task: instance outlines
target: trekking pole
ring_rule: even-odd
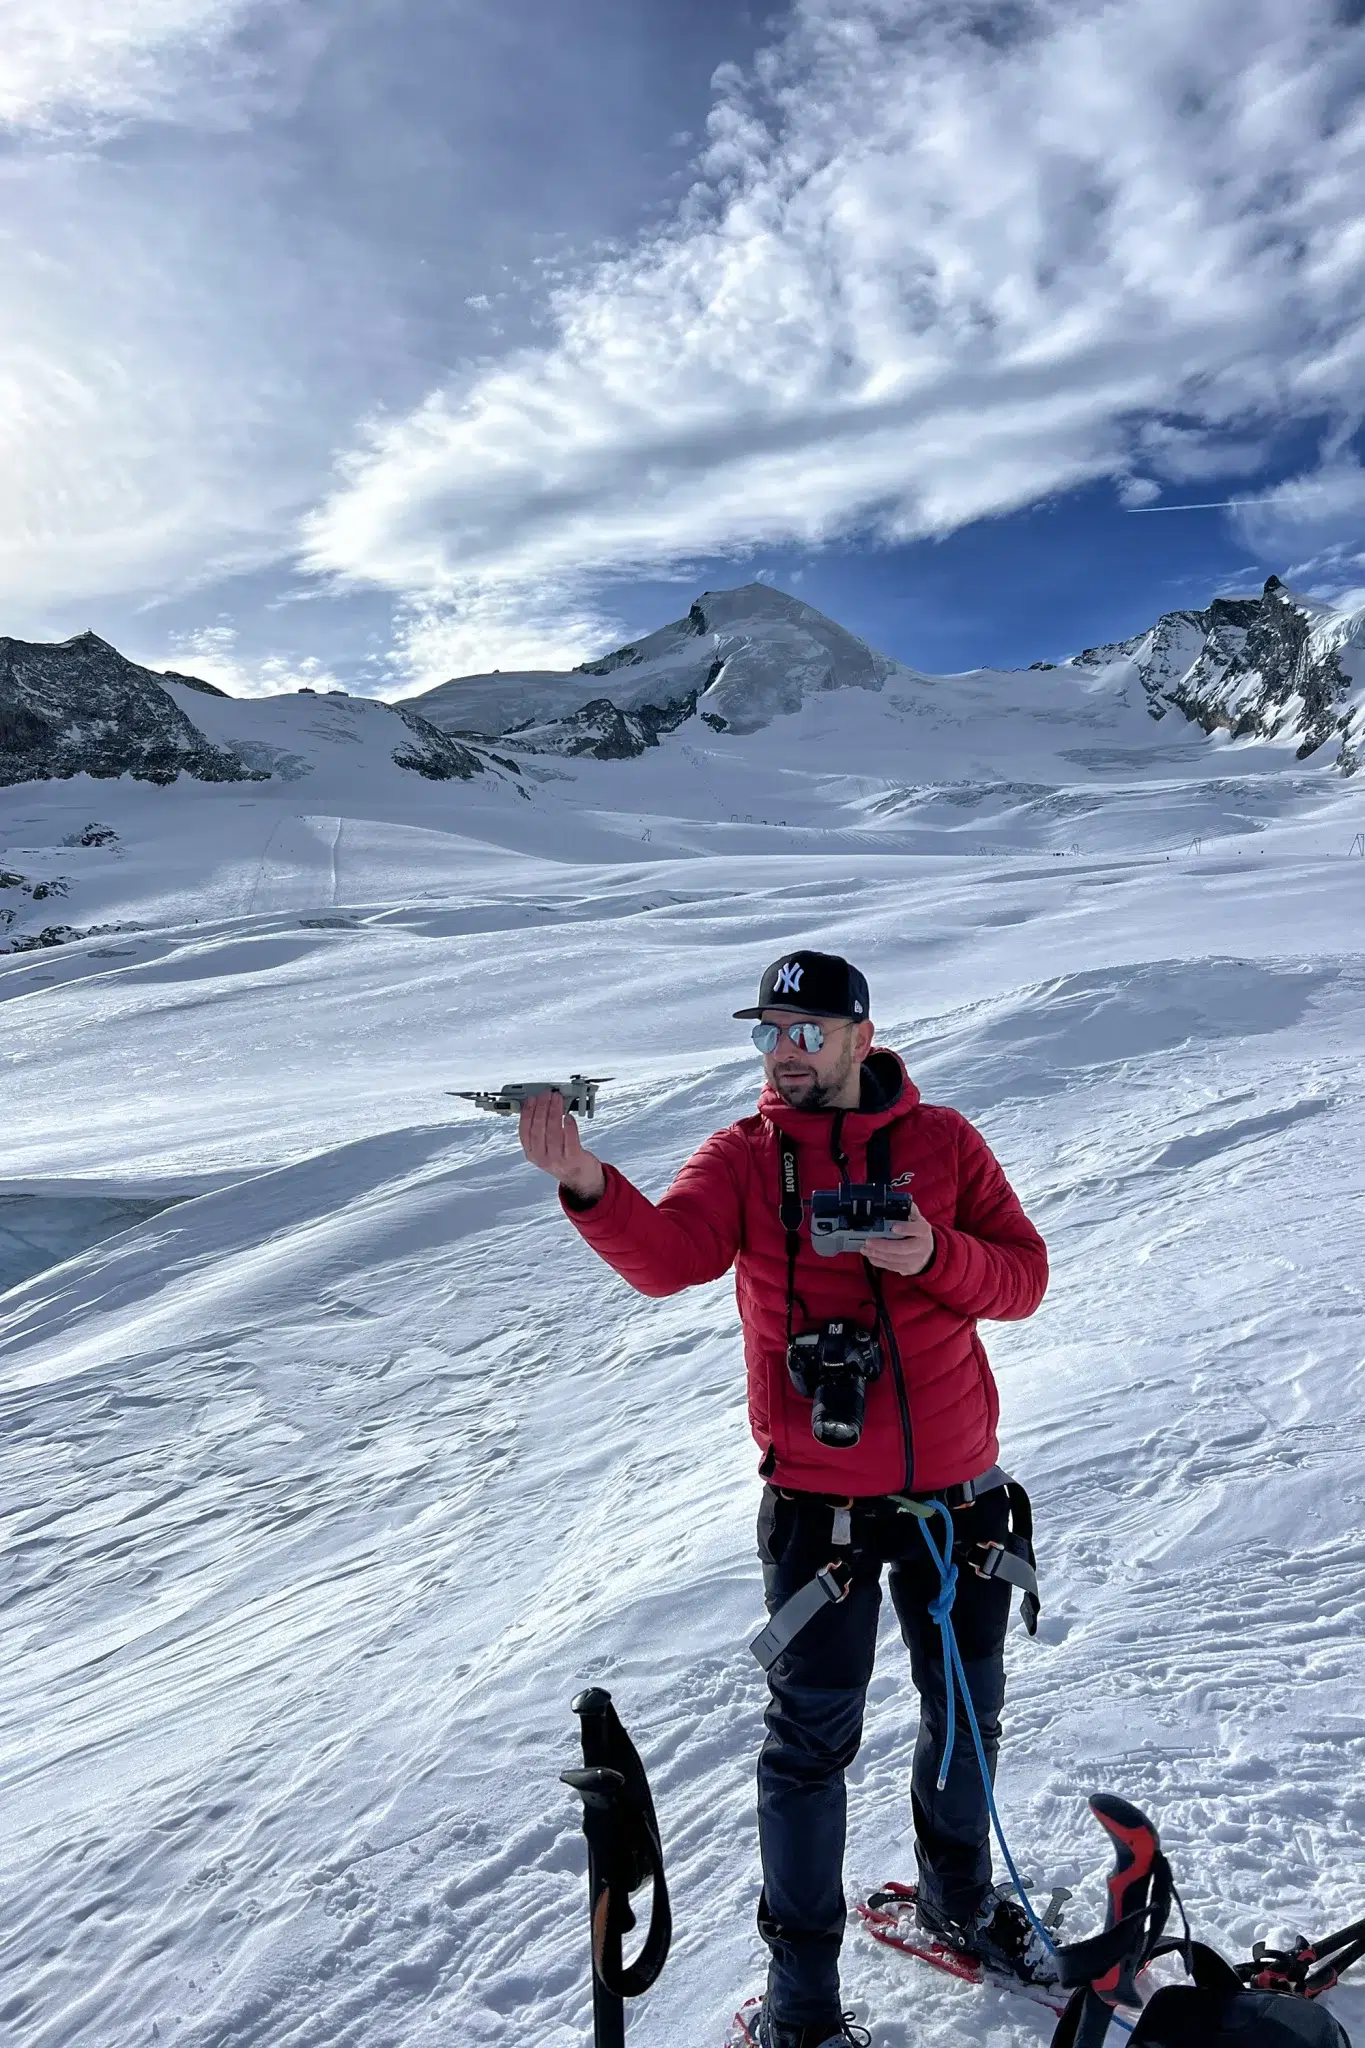
[[[584,1804],[583,1826],[588,1845],[594,2048],[624,2048],[625,2002],[651,1988],[663,1967],[671,1941],[671,1918],[658,1825],[644,1767],[605,1690],[593,1686],[574,1698],[571,1710],[579,1717],[584,1767],[563,1773],[561,1781],[578,1791]],[[640,1953],[631,1964],[624,1963],[623,1939],[637,1924],[628,1897],[648,1880],[652,1885],[649,1927]]]

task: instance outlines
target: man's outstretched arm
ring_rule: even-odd
[[[647,1295],[661,1297],[721,1276],[732,1263],[741,1241],[741,1191],[723,1132],[708,1140],[683,1167],[672,1187],[657,1205],[651,1202],[614,1167],[607,1166],[583,1146],[575,1118],[565,1115],[562,1098],[556,1094],[530,1098],[521,1112],[521,1142],[528,1159],[558,1181],[565,1210],[587,1243],[630,1284]]]

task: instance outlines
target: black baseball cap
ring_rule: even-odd
[[[868,981],[858,969],[842,957],[809,950],[798,950],[782,956],[765,970],[761,980],[757,1006],[732,1013],[738,1019],[758,1018],[769,1008],[793,1009],[812,1016],[864,1019],[870,1014]]]

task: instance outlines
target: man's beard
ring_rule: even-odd
[[[853,1055],[850,1047],[840,1066],[822,1082],[812,1075],[797,1082],[783,1080],[779,1075],[774,1075],[774,1084],[780,1096],[789,1106],[803,1110],[817,1111],[830,1106],[845,1086],[853,1065]]]

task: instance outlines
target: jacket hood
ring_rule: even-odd
[[[844,1111],[844,1130],[850,1138],[863,1143],[875,1131],[904,1117],[917,1107],[922,1097],[899,1055],[890,1049],[873,1047],[863,1065],[863,1104],[856,1110]],[[789,1106],[770,1083],[765,1083],[757,1105],[760,1116],[795,1140],[822,1138],[836,1112],[830,1109],[804,1110]]]

